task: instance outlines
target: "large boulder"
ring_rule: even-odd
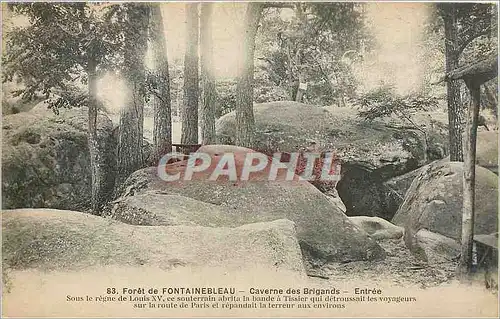
[[[296,174],[293,181],[280,180],[268,182],[266,170],[252,174],[249,181],[208,180],[221,156],[220,150],[211,152],[205,147],[199,150],[211,155],[211,166],[204,171],[195,173],[192,179],[186,181],[182,179],[174,182],[166,182],[157,177],[157,168],[153,167],[140,170],[132,174],[123,186],[121,196],[111,211],[118,212],[119,219],[124,221],[131,220],[136,221],[141,219],[133,215],[141,214],[145,216],[160,215],[164,217],[145,217],[141,220],[148,220],[152,223],[161,220],[167,223],[197,224],[204,226],[231,226],[257,222],[263,222],[284,218],[294,221],[297,227],[297,235],[305,257],[310,262],[369,260],[384,258],[386,254],[381,247],[363,231],[351,223],[339,207],[308,182],[298,180]],[[203,202],[217,205],[220,209],[213,209],[197,202],[184,200],[173,204],[173,208],[167,208],[170,198],[162,198],[160,194],[185,196]],[[251,150],[227,146],[224,150],[232,149],[239,175],[246,155]],[[186,165],[186,160],[167,165],[166,169],[169,174],[182,173]],[[189,212],[180,216],[177,209],[181,205],[189,206]],[[162,212],[161,205],[152,204],[150,200],[158,200],[165,205]],[[125,198],[129,196],[143,196],[134,200]],[[201,218],[201,214],[207,214],[207,218]]]
[[[499,140],[498,131],[478,131],[477,141],[477,145],[476,164],[480,166],[484,167],[492,171],[498,175],[498,142]]]
[[[49,111],[45,102],[28,112],[4,116],[2,124],[2,208],[41,207],[78,210],[84,211],[90,207],[91,187],[90,157],[87,137],[88,117],[86,108],[64,109],[57,115]],[[114,157],[115,141],[112,136],[112,123],[104,113],[98,113],[98,146],[102,155],[101,167],[105,173],[101,184],[104,198],[112,190],[114,181]]]
[[[426,160],[439,159],[445,156],[447,151],[447,138],[445,125],[434,121],[426,116],[417,117],[416,124],[427,133],[427,141],[420,130],[411,128],[399,118],[392,118],[367,121],[359,117],[356,109],[352,107],[325,108],[293,102],[274,102],[254,105],[256,131],[254,148],[265,153],[304,151],[333,151],[342,162],[342,179],[337,186],[338,192],[347,209],[347,215],[362,215],[379,216],[390,220],[385,205],[385,196],[382,183],[389,178],[403,174],[425,164]],[[219,144],[235,144],[235,113],[231,112],[220,118],[215,125]],[[427,144],[427,153],[424,149]]]
[[[221,225],[230,226],[235,226],[243,224],[238,221],[238,215],[232,210],[226,209],[225,207],[204,202],[183,196],[158,193],[154,191],[149,191],[144,193],[133,196],[122,197],[115,201],[110,211],[105,211],[103,216],[115,219],[128,224],[153,226],[160,225],[166,226],[187,225],[201,225],[211,227],[216,227]]]
[[[15,94],[18,90],[26,89],[23,84],[19,84],[14,81],[10,82],[8,81],[2,83],[2,116],[23,112],[27,112],[34,108],[41,101],[45,99],[43,95],[36,93],[32,96],[30,100],[26,100],[22,98],[22,96]]]
[[[386,210],[384,215],[380,216],[390,221],[394,216],[403,202],[407,191],[410,187],[414,179],[419,175],[422,168],[420,168],[402,175],[394,177],[388,180],[383,183],[383,189],[385,193],[385,206]]]
[[[359,216],[353,216],[348,219],[369,234],[371,238],[378,240],[393,239],[398,239],[402,237],[404,232],[403,228],[395,225],[379,217]]]
[[[154,226],[148,227],[128,225],[123,223],[80,212],[48,209],[18,209],[2,211],[3,269],[16,270],[30,269],[51,270],[83,270],[90,267],[115,265],[136,267],[139,273],[144,267],[155,266],[167,270],[177,267],[223,267],[227,270],[244,269],[259,266],[304,273],[304,267],[293,223],[288,220],[277,220],[266,223],[247,224],[237,228],[219,228],[180,226]]]
[[[403,202],[406,192],[409,188],[414,178],[420,174],[421,167],[403,175],[397,176],[388,180],[383,183],[386,197],[385,208],[386,206],[386,213],[383,217],[389,220],[393,217]],[[486,168],[498,175],[498,131],[478,131],[477,142],[476,164]]]
[[[463,163],[457,162],[450,162],[445,159],[430,164],[422,168],[421,172],[413,181],[407,192],[403,203],[394,217],[392,223],[405,227],[405,241],[408,247],[412,247],[414,243],[416,234],[422,229],[448,237],[456,241],[460,241],[461,235],[462,204],[463,192]],[[482,234],[487,234],[497,231],[498,227],[498,176],[481,166],[476,166],[475,217],[475,233]]]
[[[460,253],[460,244],[455,240],[437,233],[432,232],[425,229],[420,229],[413,237],[410,248],[413,254],[421,260],[428,262],[430,264],[437,264],[453,260],[456,260]]]

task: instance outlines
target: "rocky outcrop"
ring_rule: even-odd
[[[419,259],[427,262],[430,264],[435,264],[452,260],[457,259],[460,253],[460,244],[455,240],[437,233],[432,232],[425,229],[420,229],[414,236],[411,244],[410,249],[414,255],[418,257]]]
[[[369,234],[371,238],[378,240],[393,239],[397,239],[403,237],[404,228],[395,225],[383,219],[378,217],[360,216],[353,216],[348,219]]]
[[[86,108],[63,110],[57,115],[47,109],[47,105],[43,103],[29,112],[4,116],[2,124],[2,204],[4,208],[39,207],[79,210],[84,211],[90,207],[91,187],[90,158],[88,148],[87,136],[88,118]],[[105,173],[102,186],[106,193],[111,191],[114,183],[114,159],[115,141],[112,136],[112,123],[106,115],[100,113],[98,117],[98,142],[102,157],[101,167]]]
[[[19,209],[2,211],[3,258],[3,269],[19,270],[28,269],[51,270],[84,270],[89,267],[114,265],[135,267],[139,272],[141,268],[153,266],[166,270],[178,267],[225,267],[227,271],[246,269],[259,266],[304,273],[304,268],[298,243],[296,237],[294,224],[287,220],[277,220],[266,223],[256,223],[234,228],[220,228],[177,226],[154,226],[148,227],[128,225],[123,223],[80,212],[48,209]]]
[[[386,201],[385,205],[388,219],[392,218],[402,203],[407,190],[408,190],[414,178],[420,174],[420,169],[417,169],[403,175],[392,178],[383,183],[385,189]],[[488,169],[498,175],[498,131],[478,131],[477,142],[476,164]]]
[[[463,178],[463,163],[440,160],[423,167],[420,174],[413,181],[407,192],[403,203],[394,217],[392,222],[405,228],[405,242],[410,249],[415,246],[416,234],[422,229],[450,238],[458,242],[461,237],[461,233]],[[488,234],[498,230],[498,176],[483,167],[476,166],[475,219],[475,234]]]
[[[498,142],[499,140],[498,131],[479,131],[477,138],[477,145],[476,164],[486,168],[498,175]]]
[[[23,112],[27,112],[34,108],[38,104],[43,100],[44,100],[44,96],[39,93],[35,93],[30,100],[26,100],[22,98],[22,96],[15,94],[18,90],[22,90],[26,88],[22,84],[16,83],[16,81],[11,82],[7,81],[2,83],[2,116]]]
[[[237,222],[237,216],[231,216],[232,210],[229,210],[222,206],[212,204],[179,195],[170,195],[149,191],[142,194],[124,197],[115,201],[111,211],[104,213],[104,217],[108,217],[133,225],[141,225],[154,226],[161,225],[165,226],[188,225],[200,225],[210,227],[216,227],[221,225],[230,226],[236,226],[242,224]]]
[[[447,154],[447,132],[445,126],[427,117],[421,117],[416,121],[420,128],[426,130],[427,139],[419,129],[413,129],[399,119],[393,118],[382,120],[366,121],[358,116],[355,107],[345,107],[329,109],[293,102],[274,102],[254,105],[256,129],[255,149],[266,153],[304,151],[333,151],[342,163],[342,179],[337,186],[338,192],[347,209],[347,215],[362,215],[379,216],[389,220],[395,212],[389,212],[385,205],[385,190],[382,183],[389,178],[403,174],[424,165],[427,160],[440,159]],[[217,136],[220,144],[235,144],[235,113],[231,112],[220,118],[216,124]]]
[[[175,220],[184,224],[193,223],[205,226],[212,225],[216,226],[239,225],[285,218],[295,222],[297,229],[297,235],[305,257],[310,262],[369,260],[384,258],[385,252],[375,241],[357,227],[342,213],[341,209],[308,182],[295,180],[296,181],[268,181],[266,172],[253,173],[248,181],[229,181],[225,179],[210,182],[209,178],[221,157],[219,152],[211,152],[212,165],[207,170],[194,174],[192,179],[185,181],[165,182],[158,177],[156,167],[139,170],[132,174],[123,187],[121,197],[115,205],[114,211],[130,212],[128,216],[140,213],[148,216],[154,214],[159,215],[160,207],[140,200],[126,199],[130,196],[154,196],[155,200],[161,198],[159,194],[184,196],[202,202],[216,205],[221,208],[212,210],[205,204],[199,206],[197,202],[184,200],[184,204],[196,206],[189,208],[192,212],[179,217],[176,211],[178,204],[174,203],[173,208],[164,208],[162,220],[169,222]],[[246,155],[251,150],[234,148],[236,166],[239,175]],[[185,161],[167,165],[168,174],[175,174],[187,166]],[[213,214],[202,219],[199,214]],[[120,220],[132,219],[132,217],[120,217]],[[163,202],[168,205],[167,198],[162,198]]]
[[[420,168],[407,173],[390,179],[384,182],[383,184],[385,196],[385,201],[386,213],[384,217],[388,220],[391,220],[394,216],[403,202],[407,191],[410,187],[413,181],[421,172],[422,168]]]

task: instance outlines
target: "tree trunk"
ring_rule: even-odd
[[[305,72],[302,59],[302,51],[300,43],[296,53],[296,62],[298,74],[299,85],[297,93],[295,97],[295,102],[303,102],[303,97],[306,89],[302,86],[306,84],[306,79]],[[307,22],[304,12],[303,4],[299,3],[296,3],[295,7],[295,11],[296,17],[300,23],[300,27],[305,30]]]
[[[212,3],[202,3],[201,8],[201,24],[200,28],[201,32],[200,36],[201,50],[201,69],[203,94],[201,127],[202,143],[204,145],[216,143],[215,132],[216,108],[216,100],[217,100],[213,70],[213,41],[211,23],[212,10],[213,6]]]
[[[289,39],[286,40],[287,52],[287,60],[288,58],[287,66],[287,70],[289,93],[289,97],[291,101],[295,101],[296,93],[298,89],[298,86],[296,85],[296,81],[293,80],[293,67],[292,69],[293,62],[291,54],[291,44]]]
[[[476,149],[477,127],[480,102],[480,86],[472,83],[468,83],[468,87],[471,95],[471,102],[469,106],[465,132],[466,142],[464,153],[463,184],[463,200],[462,223],[462,242],[461,255],[459,267],[459,278],[463,280],[468,280],[472,266],[472,251],[474,227],[475,184],[475,169]]]
[[[88,116],[88,144],[90,156],[91,174],[91,209],[92,213],[98,215],[101,207],[101,196],[102,174],[99,163],[99,152],[97,134],[97,116],[98,112],[97,101],[97,78],[96,71],[97,63],[93,59],[88,62],[88,91],[89,95]]]
[[[186,6],[187,17],[186,34],[186,47],[184,65],[184,110],[182,118],[182,127],[181,144],[198,144],[198,109],[199,87],[198,62],[198,50],[199,28],[198,3],[188,3]]]
[[[153,97],[154,117],[153,149],[155,162],[156,164],[163,155],[172,151],[172,131],[171,108],[169,69],[165,36],[160,4],[153,4],[151,9],[152,25],[152,48],[156,73],[156,89]]]
[[[253,95],[254,63],[255,39],[259,22],[263,8],[263,3],[252,2],[247,5],[245,20],[244,35],[240,59],[239,74],[237,83],[236,106],[236,145],[246,147],[252,148],[255,129],[255,122],[253,110]]]
[[[447,81],[447,102],[448,106],[449,136],[450,161],[458,161],[463,162],[463,151],[462,140],[464,116],[464,112],[460,96],[460,82],[457,80]],[[445,46],[446,74],[459,67],[458,66],[459,60],[459,52],[457,35],[458,29],[457,23],[456,4],[449,3],[441,4],[445,30]]]
[[[118,167],[117,186],[119,187],[131,173],[141,168],[144,160],[142,151],[143,147],[143,119],[144,97],[145,63],[145,57],[147,46],[147,33],[149,18],[149,9],[147,5],[139,4],[132,4],[129,8],[129,16],[130,22],[133,27],[126,31],[123,73],[127,88],[127,93],[124,105],[120,115],[120,123],[118,145]]]
[[[296,97],[295,101],[298,102],[303,102],[303,96],[305,92],[305,89],[301,87],[301,86],[305,84],[305,76],[303,73],[303,71],[299,70],[299,86]]]

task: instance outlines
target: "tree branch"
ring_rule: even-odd
[[[257,57],[258,60],[261,60],[266,62],[270,64],[270,65],[274,65],[273,60],[272,62],[269,58],[261,57]]]
[[[57,27],[68,35],[73,37],[77,38],[82,35],[83,31],[81,27],[80,28],[79,32],[77,33],[72,32],[64,27],[61,23],[55,22],[55,24]]]
[[[321,74],[323,78],[327,83],[332,93],[335,92],[335,88],[331,82],[330,78],[329,77],[322,66],[318,59],[315,59],[315,61],[319,68]]]
[[[468,44],[469,44],[475,39],[481,36],[483,36],[487,35],[491,33],[491,29],[489,28],[485,28],[487,29],[484,29],[480,32],[474,34],[470,36],[460,43],[457,49],[457,53],[460,54],[464,51]]]

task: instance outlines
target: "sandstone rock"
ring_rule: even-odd
[[[88,120],[86,108],[61,110],[59,115],[55,115],[52,111],[46,109],[46,105],[42,103],[31,111],[12,115],[4,116],[2,126],[3,137],[2,144],[2,204],[4,208],[41,207],[82,210],[89,208],[91,192],[90,157],[87,140],[87,126]],[[112,191],[114,180],[114,156],[115,142],[112,136],[112,124],[107,116],[101,113],[98,117],[98,140],[102,155],[102,167],[107,173],[104,178],[102,187],[106,190],[102,196],[106,197],[106,191]]]
[[[211,156],[213,165],[205,171],[194,174],[192,179],[188,181],[165,182],[158,177],[156,167],[139,170],[132,174],[123,186],[120,201],[129,196],[137,196],[152,191],[158,194],[179,195],[215,205],[221,206],[225,218],[219,218],[221,210],[213,210],[214,216],[204,219],[198,217],[197,211],[203,212],[210,210],[205,206],[194,207],[194,212],[187,214],[182,218],[189,218],[189,223],[199,223],[204,226],[215,224],[221,226],[269,221],[284,218],[291,220],[297,225],[297,235],[305,257],[311,261],[331,261],[370,260],[383,258],[386,254],[379,245],[353,224],[349,220],[336,205],[307,181],[298,181],[296,175],[293,181],[278,180],[268,182],[266,172],[253,173],[249,181],[230,182],[227,178],[215,181],[208,180],[221,156],[214,151]],[[240,149],[234,152],[238,174],[241,174],[241,169],[246,155],[250,150]],[[173,163],[167,166],[168,174],[182,172],[186,165],[186,161]],[[138,199],[133,204],[142,210],[152,213],[162,208],[154,208]],[[116,203],[114,210],[119,210],[120,203]],[[164,214],[170,214],[170,210],[166,208]],[[177,222],[182,220],[176,217]]]
[[[222,206],[211,204],[190,198],[178,195],[169,195],[150,191],[139,195],[121,198],[114,202],[113,208],[110,212],[106,212],[104,216],[108,217],[133,225],[145,225],[152,226],[161,225],[165,226],[188,225],[200,225],[210,227],[216,227],[221,225],[230,226],[242,225],[242,222],[237,222],[239,218],[235,211],[227,209]]]
[[[415,235],[409,247],[413,254],[430,264],[435,264],[456,259],[460,253],[460,244],[454,239],[424,229],[420,229]]]
[[[403,202],[407,191],[410,187],[415,177],[419,175],[422,169],[420,168],[407,173],[390,179],[384,182],[383,185],[385,193],[385,202],[386,212],[383,217],[388,220],[392,219]]]
[[[403,202],[406,192],[409,188],[414,178],[420,174],[421,169],[417,169],[403,175],[392,178],[383,183],[386,193],[386,215],[382,216],[390,221]],[[487,168],[498,175],[498,131],[478,131],[477,144],[477,152],[476,161],[477,165]]]
[[[395,225],[383,219],[378,217],[360,216],[349,217],[349,220],[369,234],[371,238],[378,240],[389,239],[397,239],[403,237],[404,228]]]
[[[498,232],[491,234],[480,234],[474,235],[474,241],[477,253],[478,265],[478,274],[484,273],[484,279],[486,288],[488,288],[494,291],[498,291]]]
[[[338,107],[330,109],[293,102],[274,102],[254,105],[256,128],[255,149],[268,154],[278,151],[288,152],[301,151],[333,151],[342,162],[342,179],[337,186],[338,192],[347,209],[347,215],[365,215],[378,216],[390,219],[392,215],[385,206],[385,194],[382,182],[389,178],[403,174],[425,164],[424,137],[420,130],[410,129],[397,119],[366,121],[357,116],[357,110],[353,107]],[[434,122],[427,117],[419,117],[417,124],[426,129],[428,140],[427,160],[443,158],[446,154],[447,136],[445,126]],[[220,118],[216,124],[218,142],[222,144],[235,144],[235,113],[231,112]]]
[[[334,188],[324,192],[324,193],[332,203],[338,207],[343,213],[347,213],[347,209],[345,205],[340,197],[336,188]]]
[[[156,266],[166,270],[176,267],[224,267],[228,270],[247,269],[257,265],[303,273],[304,269],[300,249],[296,237],[294,224],[290,221],[282,219],[263,223],[250,224],[235,228],[217,228],[182,226],[134,226],[92,215],[78,212],[48,209],[19,209],[2,211],[3,252],[3,268],[16,270],[27,269],[56,270],[83,270],[89,267],[110,265],[141,267]]]
[[[2,82],[2,114],[3,116],[12,114],[16,114],[22,112],[28,112],[44,99],[44,96],[36,92],[30,101],[22,99],[22,96],[15,96],[14,92],[26,88],[21,84],[16,83],[16,80],[11,82]]]
[[[204,145],[199,148],[197,152],[203,152],[207,154],[214,155],[219,155],[228,152],[245,152],[243,153],[252,152],[257,152],[247,148],[231,145]],[[327,192],[322,192],[327,195],[328,199],[338,207],[344,213],[346,212],[346,208],[335,187],[330,187]],[[290,164],[289,167],[293,167]]]
[[[459,241],[461,237],[461,228],[463,180],[463,163],[455,162],[450,162],[445,159],[430,164],[422,168],[421,174],[415,178],[406,194],[405,200],[392,220],[394,224],[405,227],[405,240],[409,247],[411,244],[411,239],[421,228]],[[484,234],[495,232],[498,228],[498,212],[497,208],[498,198],[498,176],[483,167],[476,166],[475,233]]]
[[[498,135],[498,131],[478,131],[477,141],[477,145],[476,164],[480,166],[484,167],[490,170],[498,175],[498,143],[499,139]]]

